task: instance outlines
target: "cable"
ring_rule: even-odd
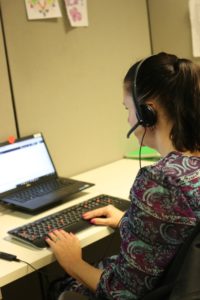
[[[26,261],[19,259],[17,257],[13,260],[19,262],[22,262],[26,264],[34,270],[38,275],[39,282],[42,294],[42,299],[44,300],[48,300],[46,295],[46,291],[45,287],[46,285],[49,286],[50,284],[48,277],[45,273],[37,269],[31,264]]]
[[[144,128],[145,130],[142,137],[139,150],[139,167],[141,170],[141,156],[143,141],[146,134],[146,129],[147,131],[146,127]]]
[[[49,286],[50,283],[48,277],[45,273],[40,270],[37,269],[31,264],[26,261],[20,259],[15,255],[5,252],[0,252],[0,259],[6,260],[11,262],[12,261],[18,262],[22,262],[26,264],[30,267],[35,271],[36,271],[36,274],[38,274],[39,281],[42,294],[42,299],[45,300],[47,299],[48,300],[46,296],[46,291],[44,285],[44,279],[45,281],[45,285]]]
[[[22,262],[26,264],[32,268],[33,270],[38,272],[39,274],[41,271],[37,269],[32,265],[26,261],[16,258],[17,259],[13,259],[15,260],[13,261]]]

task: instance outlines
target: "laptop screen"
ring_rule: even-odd
[[[18,186],[31,182],[38,180],[41,177],[55,174],[55,170],[44,141],[42,135],[38,133],[25,139],[19,140],[12,144],[0,145],[0,193],[2,193],[15,188]]]

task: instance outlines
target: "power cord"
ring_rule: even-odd
[[[18,258],[16,257],[18,256],[5,252],[0,252],[0,259],[6,260],[9,261],[22,262],[26,264],[32,268],[33,270],[43,274],[43,272],[41,272],[41,271],[37,269],[32,265],[26,261],[22,260]]]
[[[19,262],[20,260],[16,257],[18,256],[8,253],[4,252],[0,252],[0,259],[3,259],[9,261],[15,261]]]
[[[0,252],[0,259],[6,260],[12,262],[10,261],[18,262],[22,262],[26,264],[34,270],[38,274],[39,278],[40,287],[42,292],[42,299],[45,300],[46,300],[46,292],[44,286],[44,278],[48,287],[50,283],[46,274],[43,272],[37,269],[31,264],[26,261],[20,259],[15,255],[5,252]]]
[[[144,130],[145,128],[141,141],[139,151],[139,166],[141,170],[141,161],[142,157],[141,159],[142,154],[141,156],[142,151],[143,141],[146,134],[146,132],[147,128],[145,126]]]

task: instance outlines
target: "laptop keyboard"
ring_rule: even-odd
[[[29,188],[24,189],[9,195],[9,199],[11,199],[20,202],[25,202],[35,198],[38,197],[42,196],[50,192],[56,191],[57,190],[68,185],[72,184],[72,181],[67,182],[69,181],[62,179],[52,179],[52,180],[38,184]]]
[[[90,199],[81,203],[47,216],[43,218],[39,219],[34,222],[25,224],[25,225],[13,229],[8,232],[11,236],[24,242],[32,245],[39,248],[43,248],[48,246],[45,240],[49,232],[58,229],[62,229],[68,232],[76,233],[93,225],[89,221],[85,221],[82,217],[83,213],[90,210],[101,207],[111,204],[123,211],[127,210],[130,204],[130,201],[107,195],[103,194],[98,196],[97,196]]]

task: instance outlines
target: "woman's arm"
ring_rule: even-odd
[[[94,292],[96,291],[98,284],[100,280],[101,275],[103,272],[103,270],[98,269],[92,266],[83,260],[82,260],[75,265],[77,266],[73,268],[73,270],[70,275],[86,286]]]
[[[98,285],[103,270],[94,267],[89,264],[82,259],[82,253],[80,243],[78,239],[74,234],[65,232],[64,230],[56,230],[48,234],[50,238],[46,238],[46,241],[51,248],[58,262],[62,267],[68,274],[82,283],[86,286],[93,291],[95,291]],[[91,223],[98,225],[105,225],[110,226],[114,228],[118,226],[122,217],[125,213],[111,205],[110,205],[84,213],[83,218],[86,220],[90,220]]]
[[[82,253],[80,243],[78,239],[74,234],[65,232],[64,230],[56,230],[48,234],[51,238],[47,238],[46,241],[49,245],[54,253],[58,262],[62,267],[68,274],[82,283],[86,286],[93,291],[95,291],[99,282],[103,270],[98,269],[92,266],[86,262],[82,259]]]

